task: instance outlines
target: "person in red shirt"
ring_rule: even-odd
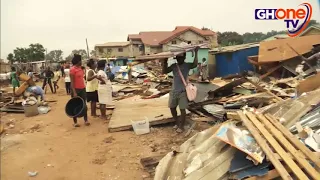
[[[72,63],[73,65],[70,70],[71,88],[71,96],[74,97],[81,97],[86,103],[86,88],[84,80],[84,72],[81,67],[81,55],[75,54],[72,60]],[[88,121],[87,110],[87,106],[85,109],[84,119],[86,127],[87,126],[91,125],[90,124]],[[74,123],[74,127],[79,127],[81,126],[77,123],[77,119],[75,116],[73,119]]]

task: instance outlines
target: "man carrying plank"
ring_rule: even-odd
[[[167,59],[163,62],[163,66],[162,68],[163,74],[167,74],[168,73],[173,72],[173,84],[172,89],[169,94],[169,107],[172,115],[176,123],[174,127],[178,133],[184,132],[183,131],[186,118],[186,110],[188,107],[188,102],[185,85],[184,84],[179,74],[179,70],[186,82],[187,81],[189,70],[194,68],[197,67],[198,63],[198,51],[199,47],[196,47],[194,51],[194,62],[192,63],[186,63],[185,61],[186,57],[186,53],[181,54],[176,56],[177,63],[173,64],[172,65],[168,67],[168,64]],[[177,106],[179,106],[181,114],[180,119],[181,120],[178,119],[177,114]]]

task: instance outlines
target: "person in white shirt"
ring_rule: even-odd
[[[68,95],[71,93],[71,87],[70,72],[70,66],[71,65],[67,64],[64,70],[64,78],[66,91]]]
[[[104,60],[100,61],[102,60],[98,61],[97,68],[98,69],[97,78],[99,80],[98,89],[98,94],[99,102],[100,106],[101,116],[102,119],[106,119],[106,105],[112,105],[112,86],[110,81],[107,76],[107,75],[104,70],[106,63]]]

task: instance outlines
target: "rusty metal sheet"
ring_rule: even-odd
[[[291,38],[275,40],[263,42],[260,43],[258,61],[258,63],[268,63],[273,62],[284,61],[292,58],[297,56],[297,53],[294,52],[288,45],[288,44],[300,54],[304,54],[310,52],[312,49],[314,44],[318,44],[320,41],[320,35],[312,35],[308,36],[292,38]]]

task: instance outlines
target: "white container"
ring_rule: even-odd
[[[147,117],[145,117],[145,120],[139,121],[133,121],[131,120],[132,125],[133,129],[136,134],[136,135],[140,135],[149,133],[150,131],[149,121]]]

